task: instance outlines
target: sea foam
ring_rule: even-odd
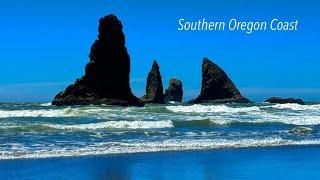
[[[287,109],[299,111],[308,110],[320,110],[320,104],[312,105],[304,105],[289,103],[287,104],[278,104],[272,105],[273,108],[280,109]]]
[[[299,141],[289,140],[275,137],[277,138],[253,139],[227,140],[223,139],[209,140],[210,139],[202,140],[169,140],[154,142],[111,142],[99,143],[84,145],[80,147],[67,148],[55,147],[57,146],[49,147],[45,147],[41,150],[30,151],[22,145],[15,145],[15,151],[0,151],[0,159],[15,159],[38,158],[61,157],[96,155],[119,154],[127,153],[150,152],[170,151],[193,150],[207,150],[211,149],[234,148],[264,147],[280,146],[299,145],[320,145],[320,140],[303,140]]]
[[[256,106],[248,107],[229,107],[225,105],[207,105],[193,104],[195,105],[183,106],[166,106],[167,109],[174,112],[191,113],[205,113],[210,112],[221,113],[219,112],[226,113],[235,113],[244,112],[259,111],[260,109],[260,108]]]
[[[21,117],[69,117],[74,115],[68,112],[72,111],[71,110],[71,108],[66,108],[64,109],[49,109],[31,110],[0,110],[0,118],[4,118]]]
[[[60,125],[48,124],[44,125],[47,126],[51,128],[59,129],[72,130],[87,130],[106,129],[144,129],[169,128],[173,127],[173,125],[172,121],[167,120],[169,121],[112,121],[93,123],[86,124],[66,125]]]

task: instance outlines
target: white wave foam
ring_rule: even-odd
[[[169,121],[111,121],[95,123],[86,124],[68,125],[58,125],[48,124],[44,125],[47,126],[51,128],[69,130],[89,130],[104,129],[108,128],[113,129],[148,129],[165,128],[169,128],[173,127],[173,125],[172,121],[168,120]]]
[[[52,109],[44,110],[46,109],[36,110],[0,110],[0,118],[21,117],[65,117],[72,116],[71,112],[70,114],[71,108],[66,108],[64,109]]]
[[[174,112],[194,113],[200,113],[217,112],[234,113],[245,112],[256,111],[260,111],[260,108],[256,106],[250,107],[229,107],[225,105],[209,105],[193,104],[195,105],[185,106],[166,106],[167,109]]]
[[[273,108],[280,109],[289,109],[298,111],[301,110],[299,111],[308,110],[320,110],[320,104],[312,105],[304,105],[289,103],[287,104],[278,104],[272,105]]]
[[[109,128],[153,128],[172,127],[172,121],[182,120],[182,121],[210,119],[213,123],[223,125],[235,122],[254,123],[281,123],[297,125],[320,125],[320,105],[308,105],[286,104],[271,105],[266,107],[271,107],[281,109],[287,109],[289,108],[302,111],[288,111],[286,110],[273,112],[265,109],[266,106],[260,107],[256,106],[246,107],[230,107],[226,105],[205,105],[195,104],[197,105],[183,106],[181,105],[165,106],[166,109],[175,112],[180,112],[179,114],[150,112],[146,111],[138,111],[134,108],[118,108],[94,106],[78,107],[54,108],[19,110],[0,110],[0,118],[21,117],[86,117],[111,120],[100,124],[74,125],[70,125],[64,128],[75,129],[99,129],[100,127]],[[57,128],[63,128],[64,125],[57,125]]]
[[[294,125],[319,125],[320,123],[320,116],[307,116],[309,115],[303,116],[287,116],[269,115],[265,115],[267,116],[258,117],[260,118],[250,120],[246,119],[228,118],[230,119],[210,119],[211,122],[215,124],[226,125],[234,123],[280,123]]]
[[[262,119],[258,119],[257,122],[265,123],[266,122],[277,122],[286,124],[301,125],[319,125],[320,123],[320,116],[312,115],[291,116],[286,116],[284,115],[280,116],[272,115],[268,115]]]
[[[81,108],[68,107],[67,108],[57,109],[38,109],[34,110],[30,109],[26,110],[0,110],[0,118],[22,117],[75,117],[80,116],[78,117],[85,116],[96,116],[103,117],[107,115],[111,110],[112,109],[104,108],[88,107],[84,108],[80,107]]]
[[[174,101],[170,101],[167,103],[174,104],[178,104],[179,102]]]
[[[41,106],[45,106],[43,107],[51,106],[53,104],[50,102],[48,103],[43,103],[39,105]]]
[[[81,147],[64,148],[58,147],[48,147],[44,150],[28,151],[28,149],[20,146],[16,146],[14,152],[0,151],[0,159],[11,159],[34,158],[66,157],[75,156],[96,155],[117,154],[128,153],[149,152],[170,151],[193,150],[206,150],[210,149],[233,148],[261,147],[283,146],[294,145],[320,145],[320,140],[303,140],[301,141],[287,140],[280,138],[266,138],[264,139],[252,139],[230,140],[221,139],[213,140],[169,140],[157,142],[132,142],[134,143],[116,142],[100,143],[89,145],[84,145]]]

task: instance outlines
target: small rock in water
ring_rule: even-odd
[[[294,103],[298,104],[305,105],[305,102],[301,99],[297,99],[290,97],[292,98],[282,98],[276,97],[272,97],[266,100],[266,102],[272,103],[283,104],[290,103]]]
[[[183,94],[182,83],[180,80],[173,78],[171,79],[170,79],[168,88],[165,90],[165,94],[164,95],[165,101],[169,101],[180,102],[182,101]]]

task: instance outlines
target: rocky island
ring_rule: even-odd
[[[77,80],[75,83],[67,87],[64,91],[57,94],[52,103],[54,105],[77,105],[100,104],[128,106],[142,106],[145,104],[132,94],[129,83],[130,79],[129,77],[130,73],[130,58],[125,45],[125,36],[122,30],[122,24],[117,17],[111,14],[104,17],[99,20],[98,37],[92,45],[89,57],[91,59],[85,68],[85,75]]]
[[[303,105],[305,105],[305,102],[301,99],[291,98],[293,97],[289,98],[282,98],[276,97],[272,97],[268,99],[267,98],[266,102],[271,103],[280,104],[293,103]]]
[[[202,83],[201,92],[199,96],[195,99],[190,101],[190,103],[233,103],[231,102],[240,103],[248,103],[250,102],[247,98],[243,97],[232,81],[229,78],[225,72],[217,65],[212,62],[207,58],[203,58],[202,71]]]

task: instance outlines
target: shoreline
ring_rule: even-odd
[[[27,160],[25,161],[32,160],[56,160],[63,159],[84,158],[94,158],[101,157],[118,156],[135,155],[144,154],[165,153],[197,153],[221,151],[235,151],[240,150],[238,151],[247,150],[272,149],[279,148],[290,148],[311,147],[320,147],[320,144],[290,144],[288,145],[280,145],[258,146],[236,147],[221,147],[217,148],[191,149],[170,150],[166,150],[144,151],[126,152],[104,153],[98,153],[73,155],[51,156],[30,157],[6,158],[0,158],[0,162],[5,161],[12,161]]]
[[[127,179],[146,179],[154,177],[161,177],[167,179],[177,178],[190,179],[201,179],[205,178],[224,179],[255,179],[263,177],[263,179],[277,178],[296,179],[315,177],[320,177],[318,173],[320,156],[319,158],[318,154],[320,150],[319,146],[313,145],[299,146],[290,147],[286,146],[278,147],[247,148],[233,149],[220,149],[200,151],[184,151],[124,154],[103,155],[95,156],[71,157],[58,158],[38,159],[10,160],[0,161],[0,178],[17,178],[21,177],[30,178],[81,178],[79,179],[88,178]],[[306,167],[301,170],[301,166]],[[285,172],[294,172],[289,174]]]

